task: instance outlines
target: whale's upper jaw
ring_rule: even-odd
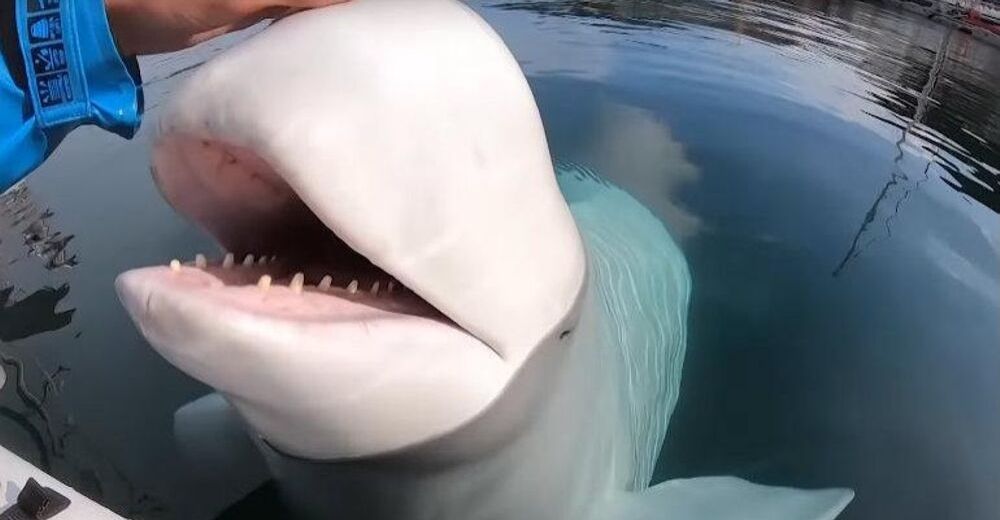
[[[125,273],[117,283],[123,302],[152,345],[177,367],[226,393],[258,432],[288,454],[317,459],[366,456],[404,448],[452,432],[485,410],[544,339],[568,322],[585,281],[585,259],[579,234],[556,184],[541,122],[527,83],[503,43],[473,12],[453,0],[425,0],[417,10],[406,0],[364,0],[293,16],[199,70],[162,114],[154,158],[155,179],[168,201],[235,253],[237,265],[245,255],[277,255],[277,263],[226,269],[218,265],[149,268]],[[289,285],[295,272],[304,272],[306,286],[300,295]],[[329,273],[340,288],[327,291],[314,287]],[[265,271],[274,278],[268,291],[256,286]],[[353,278],[360,281],[356,295],[344,288]],[[398,285],[388,294],[390,277]]]

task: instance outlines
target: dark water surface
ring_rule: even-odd
[[[591,1],[478,2],[473,5],[497,27],[529,73],[557,158],[589,165],[625,187],[668,222],[689,257],[695,281],[690,343],[681,396],[659,467],[658,479],[730,473],[764,483],[797,486],[850,486],[859,493],[845,519],[995,519],[1000,517],[1000,178],[1000,48],[891,6],[850,1],[752,2]],[[11,381],[0,393],[0,442],[114,508],[140,518],[198,519],[189,509],[200,500],[172,446],[172,412],[206,390],[161,361],[132,327],[112,292],[113,277],[128,268],[214,250],[209,240],[171,214],[148,177],[148,138],[159,104],[189,67],[224,44],[144,63],[151,111],[144,134],[130,144],[95,131],[80,132],[20,191],[4,199],[0,214],[0,359]]]

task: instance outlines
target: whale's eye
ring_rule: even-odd
[[[566,339],[567,337],[571,335],[572,331],[572,329],[567,329],[560,334],[559,339],[562,340]]]

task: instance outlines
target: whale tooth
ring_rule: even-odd
[[[252,254],[248,254],[244,259],[243,264],[241,264],[245,267],[250,267],[254,265],[254,257]]]
[[[373,295],[377,296],[379,291],[380,286],[380,282],[379,281],[375,281],[372,286],[370,292]]]
[[[200,269],[205,269],[207,266],[207,258],[202,254],[197,254],[195,257],[195,266]]]
[[[352,282],[348,285],[347,289],[350,294],[356,294],[358,290],[359,284],[357,280],[352,280]]]
[[[331,276],[327,275],[328,276],[324,276],[317,288],[322,291],[328,291],[331,289],[333,280]]]
[[[263,256],[261,256],[258,260],[258,265],[262,266],[266,265],[268,261],[267,257]]]
[[[387,284],[387,292],[390,293],[394,292],[396,285],[394,280],[389,280]]]
[[[272,283],[272,277],[268,275],[264,275],[260,277],[257,285],[261,289],[266,290],[270,288]]]
[[[290,284],[290,287],[293,292],[300,295],[303,291],[305,279],[304,274],[300,272],[300,273],[295,274]]]
[[[181,264],[179,260],[175,259],[171,261],[169,265],[172,272],[180,272],[181,268]]]
[[[273,263],[277,261],[278,260],[278,256],[276,255],[271,255],[269,261],[271,263]]]
[[[229,269],[233,267],[235,263],[235,257],[233,253],[227,253],[224,258],[222,265],[223,269]]]

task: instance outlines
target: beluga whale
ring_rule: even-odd
[[[153,157],[154,180],[172,207],[216,239],[222,254],[126,272],[116,281],[121,300],[147,341],[172,365],[210,386],[248,432],[296,513],[295,518],[391,520],[737,520],[825,520],[835,518],[854,496],[848,489],[803,490],[760,486],[727,476],[650,483],[679,391],[691,280],[683,255],[660,221],[635,199],[583,165],[553,163],[535,99],[517,62],[499,36],[472,10],[456,0],[355,0],[349,3],[293,15],[220,55],[194,73],[161,114]]]

